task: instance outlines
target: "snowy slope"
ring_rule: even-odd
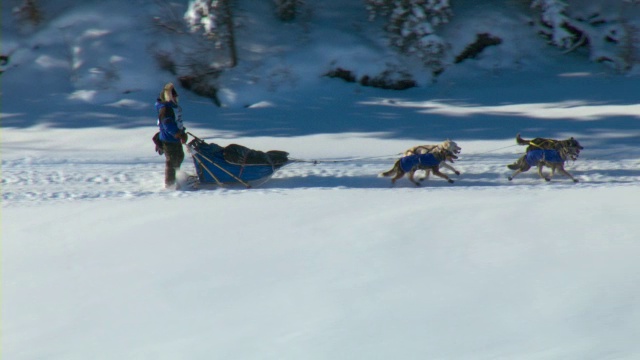
[[[639,223],[640,159],[636,77],[617,75],[574,54],[562,55],[514,27],[517,17],[504,17],[466,1],[464,11],[483,11],[471,25],[479,31],[492,26],[509,40],[477,60],[443,73],[438,82],[403,92],[376,90],[320,76],[331,63],[376,72],[386,61],[378,34],[361,32],[363,19],[326,26],[350,15],[336,0],[315,5],[300,39],[287,27],[245,18],[243,28],[245,61],[226,77],[222,109],[184,90],[180,93],[187,128],[199,137],[223,145],[236,143],[260,150],[286,150],[296,159],[321,161],[290,163],[259,189],[229,188],[191,192],[163,190],[164,159],[154,152],[150,138],[156,130],[152,102],[164,82],[176,80],[157,69],[146,51],[159,35],[144,19],[155,2],[81,2],[59,1],[45,4],[52,18],[35,33],[7,31],[11,13],[4,10],[2,52],[14,54],[2,78],[2,343],[0,356],[14,360],[51,359],[634,359],[640,357],[640,265]],[[585,147],[579,159],[566,166],[580,181],[577,185],[558,174],[549,184],[530,171],[509,182],[507,166],[524,151],[513,140],[518,131],[524,136],[577,137]],[[419,189],[402,178],[395,187],[377,174],[391,167],[398,153],[413,145],[439,142],[449,137],[463,147],[454,184],[432,177]],[[290,48],[272,47],[278,37],[290,38]],[[105,87],[104,70],[118,69]],[[182,171],[193,174],[193,165],[187,156]],[[75,62],[68,62],[68,49],[76,49]],[[458,23],[446,30],[463,36]]]

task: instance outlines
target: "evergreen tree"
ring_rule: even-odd
[[[546,25],[545,35],[550,38],[551,43],[561,48],[571,48],[577,40],[575,33],[569,32],[565,26],[568,20],[566,14],[567,4],[562,1],[554,0],[534,0],[531,5],[532,8],[541,10],[540,17],[542,24]]]
[[[611,11],[612,4],[596,1],[590,5],[588,14],[579,8],[572,8],[569,3],[559,0],[532,0],[531,7],[539,11],[538,21],[541,33],[549,39],[552,44],[569,52],[579,48],[587,48],[592,61],[608,63],[621,71],[627,71],[638,61],[636,52],[638,34],[636,25],[627,18],[624,10],[630,10],[637,3],[630,1],[623,2],[614,5],[621,7],[619,12]]]
[[[443,61],[447,48],[446,42],[436,34],[435,28],[449,20],[452,15],[448,0],[365,0],[372,20],[378,15],[386,18],[385,30],[390,34],[390,43],[402,53],[416,56],[433,69],[434,73],[439,73],[443,67]]]
[[[191,0],[184,16],[185,20],[192,32],[203,31],[204,35],[215,40],[216,46],[229,48],[230,53],[230,67],[236,67],[238,60],[235,42],[234,25],[231,0]]]

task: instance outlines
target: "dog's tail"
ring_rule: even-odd
[[[390,170],[380,173],[379,175],[384,177],[388,177],[396,174],[397,173],[397,169],[399,165],[399,161],[401,160],[398,160]]]
[[[519,132],[516,136],[516,141],[518,145],[530,145],[531,140],[526,140],[521,137]]]
[[[521,169],[524,171],[528,170],[529,166],[526,161],[525,158],[526,155],[523,155],[515,162],[513,164],[507,165],[508,168],[512,170],[516,170]]]
[[[395,167],[387,171],[380,173],[379,175],[384,177],[388,177],[394,175],[396,172]]]

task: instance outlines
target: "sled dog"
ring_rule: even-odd
[[[576,157],[580,149],[573,147],[567,147],[559,150],[551,149],[534,149],[529,151],[523,155],[514,163],[506,166],[515,172],[507,178],[510,182],[514,177],[520,173],[528,171],[533,166],[537,166],[539,176],[549,182],[556,171],[556,170],[570,178],[575,182],[579,182],[575,178],[564,169],[564,164],[567,159]],[[551,168],[551,173],[547,176],[543,175],[542,170],[544,166]]]
[[[408,174],[408,179],[417,186],[421,184],[415,180],[414,177],[415,171],[420,170],[431,172],[435,175],[445,179],[450,183],[455,182],[445,174],[441,173],[439,169],[441,163],[449,159],[450,160],[457,159],[457,156],[448,150],[441,148],[437,148],[431,152],[423,154],[415,154],[404,156],[396,161],[393,167],[389,170],[380,174],[380,175],[385,177],[394,176],[391,180],[392,184],[395,184],[395,181],[401,178],[406,174]]]
[[[443,142],[439,144],[418,145],[406,150],[403,154],[404,156],[419,155],[433,152],[440,149],[444,149],[453,154],[459,154],[461,151],[461,147],[454,141],[448,139]],[[460,172],[450,165],[444,160],[440,165],[454,172],[456,175],[460,175]],[[430,169],[420,169],[425,171],[426,175],[419,180],[421,181],[429,177]],[[449,156],[446,160],[453,163],[453,158]]]
[[[519,133],[516,136],[516,141],[518,145],[527,145],[526,152],[538,149],[545,149],[560,150],[564,148],[571,148],[572,155],[571,160],[576,160],[580,152],[580,151],[584,149],[576,139],[572,137],[564,140],[560,140],[545,138],[537,138],[530,140],[526,140],[521,137]]]

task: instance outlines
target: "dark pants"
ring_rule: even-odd
[[[179,169],[184,159],[184,153],[183,148],[181,143],[163,142],[163,148],[166,160],[165,175],[165,185],[171,185],[175,184],[176,176],[176,170]]]

